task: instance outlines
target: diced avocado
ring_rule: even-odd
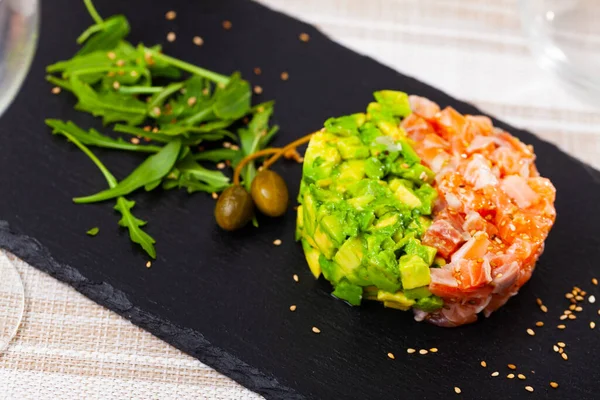
[[[342,138],[337,141],[338,150],[343,160],[356,159],[363,159],[369,157],[370,153],[368,146],[363,145],[359,137],[355,136],[351,136],[346,138]]]
[[[418,255],[429,267],[433,262],[437,251],[435,248],[421,244],[419,240],[413,238],[409,240],[404,248],[405,253],[411,255]]]
[[[430,296],[432,297],[427,297],[417,300],[415,307],[427,312],[432,312],[437,310],[441,308],[444,303],[442,299],[436,296]]]
[[[303,178],[308,179],[311,183],[321,179],[329,178],[333,170],[341,161],[341,157],[337,149],[337,146],[330,144],[326,140],[326,135],[322,134],[317,134],[314,143],[312,140],[306,152],[303,167]]]
[[[313,235],[313,238],[319,249],[323,254],[326,258],[331,259],[335,251],[335,245],[326,233],[322,230],[321,226],[317,226]]]
[[[389,110],[396,116],[401,117],[405,117],[412,113],[407,93],[398,91],[384,90],[373,93],[376,101]]]
[[[390,121],[382,120],[377,122],[377,126],[382,132],[391,137],[395,140],[399,140],[407,136],[406,135],[405,131],[400,127],[396,121]]]
[[[395,179],[390,180],[388,184],[389,187],[392,192],[395,192],[398,188],[401,185],[411,190],[415,189],[414,188],[414,183],[410,181],[403,179],[397,178],[393,178]]]
[[[359,230],[366,231],[371,224],[372,224],[375,219],[375,215],[373,211],[371,210],[364,210],[360,212],[359,212],[357,221],[358,221],[359,226]]]
[[[353,237],[344,242],[333,258],[336,263],[345,271],[346,275],[352,275],[361,264],[364,254],[365,247],[361,238],[357,237]]]
[[[442,267],[446,265],[447,263],[445,259],[441,257],[435,257],[432,267]]]
[[[329,132],[342,136],[346,136],[357,135],[359,127],[364,123],[366,119],[366,115],[363,113],[358,113],[350,115],[337,118],[331,118],[326,121],[324,125],[325,129]]]
[[[353,284],[344,279],[335,286],[335,289],[332,294],[336,297],[340,299],[344,300],[354,306],[360,305],[362,298],[363,291],[362,287]]]
[[[365,174],[365,160],[349,160],[349,161],[342,163],[339,168],[339,173],[338,180],[358,181],[364,178]]]
[[[399,280],[398,269],[398,264],[394,252],[390,250],[382,250],[373,254],[370,253],[367,263],[367,269],[369,278],[374,285],[388,292],[394,292],[400,289],[401,285]]]
[[[404,292],[405,296],[410,299],[419,299],[431,296],[431,293],[426,285],[422,287],[420,287],[412,289],[405,289]]]
[[[321,268],[323,274],[326,279],[334,284],[340,281],[344,277],[344,273],[339,265],[333,261],[329,260],[321,253],[319,256],[319,264]]]
[[[303,213],[304,222],[303,227],[306,235],[311,236],[313,235],[316,227],[317,217],[317,206],[315,201],[310,193],[305,193],[303,200],[303,208],[302,215]]]
[[[424,184],[415,191],[415,195],[421,200],[422,205],[419,209],[423,215],[431,215],[434,203],[438,196],[437,190],[428,184]]]
[[[303,227],[304,223],[303,212],[303,206],[299,205],[297,209],[296,229],[295,234],[295,240],[298,241],[302,236]]]
[[[380,290],[377,295],[377,300],[384,302],[384,306],[404,310],[408,310],[416,302],[413,300],[408,298],[401,292],[392,293]]]
[[[411,208],[418,208],[422,206],[421,200],[414,194],[412,190],[407,188],[403,185],[399,185],[393,195],[400,201],[406,205]]]
[[[416,255],[403,255],[399,261],[399,268],[402,285],[404,289],[411,289],[428,285],[431,281],[430,273],[428,264]]]
[[[385,175],[385,167],[376,157],[372,157],[367,159],[365,163],[365,172],[367,176],[372,179],[382,179]]]
[[[401,148],[402,146],[401,153],[403,157],[404,161],[405,162],[409,164],[409,165],[418,164],[422,161],[410,144],[405,140],[400,140]]]
[[[367,122],[361,127],[360,131],[359,136],[364,145],[371,145],[378,137],[382,136],[382,132],[376,127],[376,125],[371,122]]]
[[[409,180],[419,185],[428,182],[432,182],[435,176],[433,172],[428,168],[421,164],[414,164],[410,166],[406,163],[405,163],[403,159],[399,159],[393,164],[391,169],[391,173],[402,178]]]
[[[321,275],[321,267],[319,261],[319,256],[322,254],[318,250],[312,247],[307,241],[303,239],[302,244],[306,259],[310,269],[314,277],[317,278]]]
[[[359,210],[363,210],[364,209],[372,202],[377,198],[374,195],[370,194],[366,194],[361,196],[352,198],[348,200],[348,203],[352,205],[354,207]]]
[[[319,223],[321,227],[328,235],[338,246],[342,244],[346,238],[344,231],[343,221],[341,220],[340,215],[335,214],[324,216]]]
[[[399,217],[397,214],[393,213],[389,213],[378,220],[376,224],[374,226],[375,229],[380,229],[398,224],[399,222]]]

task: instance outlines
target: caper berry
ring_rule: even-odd
[[[255,204],[260,211],[267,216],[276,217],[283,215],[287,209],[289,197],[287,185],[280,175],[273,171],[266,169],[257,173],[253,181],[251,187],[251,194]]]
[[[254,212],[254,207],[252,198],[245,188],[239,185],[233,185],[222,192],[217,201],[214,214],[217,223],[223,230],[232,231],[242,228],[252,219]]]

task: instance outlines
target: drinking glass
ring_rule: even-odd
[[[0,116],[4,113],[16,95],[29,69],[37,45],[39,5],[38,0],[0,0]],[[0,355],[4,352],[16,334],[24,312],[24,288],[18,272],[9,258],[0,249]]]

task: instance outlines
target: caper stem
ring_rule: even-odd
[[[282,148],[279,152],[275,154],[270,158],[263,164],[263,168],[266,169],[272,165],[282,156],[288,151],[297,147],[303,144],[308,143],[314,134],[312,133],[294,141]]]

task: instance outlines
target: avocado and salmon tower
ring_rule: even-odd
[[[540,177],[535,167],[533,149],[507,133],[494,127],[488,117],[463,115],[449,107],[443,110],[428,99],[388,90],[374,93],[375,101],[369,104],[365,112],[327,120],[322,129],[313,135],[304,158],[303,176],[300,188],[296,238],[301,242],[309,268],[317,279],[322,275],[332,284],[334,296],[356,306],[367,300],[381,301],[384,306],[406,311],[412,309],[416,319],[448,327],[474,322],[481,311],[487,316],[506,302],[530,277],[556,215],[554,207],[555,190],[548,179]]]

